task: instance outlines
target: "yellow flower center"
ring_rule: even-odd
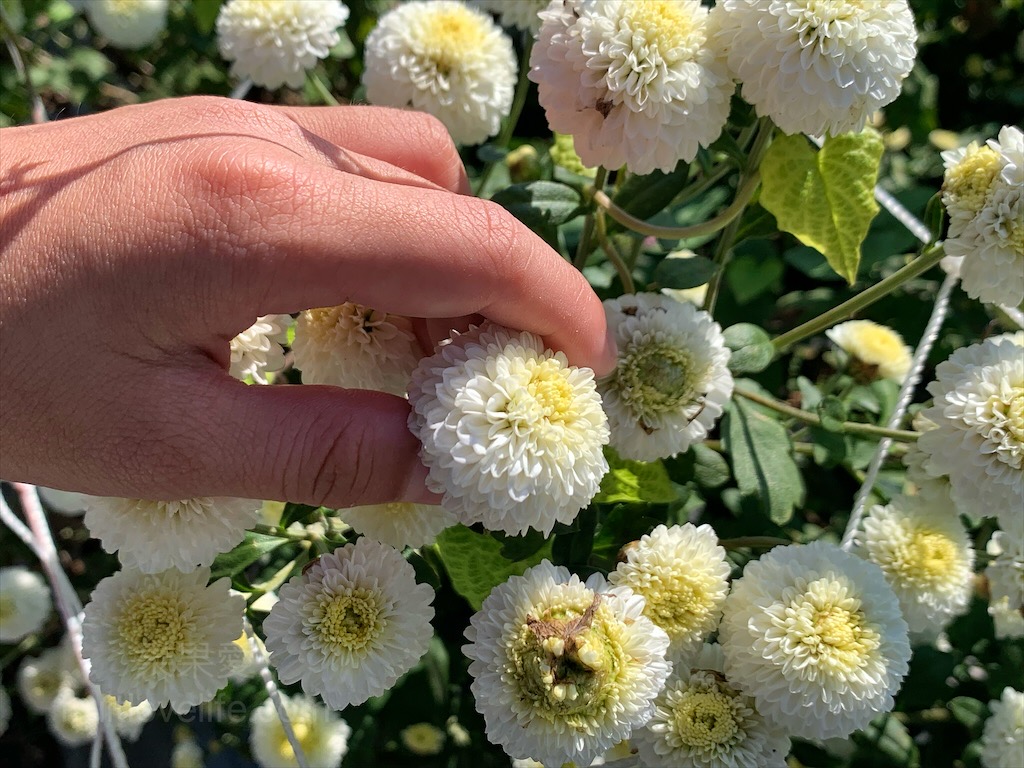
[[[649,583],[629,584],[633,590],[644,597],[646,602],[644,614],[674,639],[687,637],[697,629],[702,628],[713,607],[714,600],[709,591],[709,579],[700,574],[679,572],[671,574],[669,579],[663,579],[656,574],[651,574]]]
[[[692,15],[683,12],[683,5],[675,0],[635,0],[626,6],[628,23],[634,38],[641,37],[645,40],[648,47],[656,48],[658,53],[670,64],[680,58],[681,48],[688,48],[703,43],[703,34],[697,42],[691,39],[696,29]],[[677,55],[669,57],[675,51]]]
[[[541,361],[534,370],[526,389],[536,402],[544,417],[551,422],[563,423],[569,419],[573,412],[574,392],[572,387],[566,379],[564,370],[555,359]]]
[[[481,19],[467,8],[459,5],[437,9],[426,19],[417,42],[423,47],[422,55],[432,63],[438,74],[446,77],[459,68],[468,57],[478,50],[487,30]]]
[[[383,613],[377,594],[367,588],[355,588],[345,593],[333,596],[321,607],[322,613],[314,628],[318,638],[325,647],[349,651],[360,651],[378,637],[387,624],[387,620]]]
[[[943,188],[952,198],[958,206],[977,213],[984,205],[987,194],[993,180],[1000,173],[1001,163],[999,154],[988,146],[982,146],[969,150],[961,161],[946,171]]]
[[[195,621],[190,607],[180,596],[169,590],[165,591],[157,589],[128,597],[118,618],[116,634],[129,664],[169,672],[181,661],[194,651]]]
[[[1019,446],[1024,446],[1024,387],[1018,387],[1014,391],[1006,410],[1007,416],[1007,428],[1009,433]]]
[[[945,582],[951,569],[957,564],[958,548],[955,542],[940,531],[928,529],[917,529],[911,535],[910,540],[898,555],[898,560],[891,567],[903,580],[921,584],[923,586],[932,586]]]
[[[316,749],[319,735],[314,723],[301,714],[289,711],[289,719],[294,735],[304,754],[308,755]],[[295,759],[295,753],[279,721],[275,719],[274,724],[275,728],[276,752],[281,758],[283,762],[292,763]]]
[[[716,686],[707,689],[687,690],[674,707],[675,730],[680,739],[690,747],[706,751],[732,742],[740,729],[734,713],[733,699]]]

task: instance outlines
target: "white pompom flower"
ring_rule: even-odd
[[[866,369],[865,373],[876,371],[879,377],[902,382],[909,371],[912,363],[912,352],[899,333],[888,327],[869,320],[852,320],[838,324],[825,332],[829,339]]]
[[[922,433],[917,445],[929,456],[924,468],[933,476],[948,475],[953,499],[960,511],[967,514],[996,516],[1004,529],[1012,529],[1024,503],[1024,345],[1024,331],[997,337],[957,350],[936,368],[936,379],[927,386],[934,399],[933,405],[922,412],[923,416],[936,424],[938,428]]]
[[[570,761],[585,766],[651,719],[654,701],[673,665],[665,659],[669,637],[643,615],[644,600],[625,587],[611,587],[600,574],[594,574],[584,583],[567,569],[545,561],[495,587],[470,622],[463,651],[470,660],[471,688],[479,711],[484,716],[487,738],[516,759],[532,758],[546,765],[561,765]]]
[[[730,681],[754,699],[758,710],[768,721],[793,736],[806,739],[840,738],[866,726],[876,715],[892,710],[895,694],[907,672],[911,653],[907,625],[900,613],[897,599],[879,567],[831,544],[822,542],[778,547],[748,564],[725,602],[719,637],[726,658],[725,671]]]
[[[407,546],[415,548],[433,543],[437,536],[446,528],[456,524],[457,520],[453,514],[440,506],[400,502],[383,503],[338,510],[339,517],[361,534],[375,540],[399,549]]]
[[[991,598],[987,611],[993,621],[995,639],[1011,639],[1024,637],[1024,605],[1012,603],[1007,595],[999,599]]]
[[[116,47],[133,50],[142,48],[154,42],[166,28],[167,22],[168,0],[89,0],[84,7],[86,15],[94,29]]]
[[[64,688],[73,688],[81,682],[80,672],[70,663],[71,659],[67,648],[61,645],[44,650],[38,657],[25,657],[18,670],[16,682],[19,697],[28,710],[34,714],[45,714],[50,708],[58,693]]]
[[[240,634],[245,598],[229,593],[229,580],[225,577],[209,585],[210,569],[202,568],[186,573],[171,569],[152,575],[127,568],[99,582],[85,610],[83,624],[83,656],[91,661],[90,679],[105,692],[121,701],[148,702],[155,707],[168,705],[179,714],[187,713],[192,707],[210,700],[228,681],[242,654],[233,642]]]
[[[715,45],[707,11],[698,0],[607,0],[603,2],[554,0],[542,14],[543,24],[531,54],[529,78],[538,84],[538,97],[553,131],[573,136],[576,151],[585,166],[625,167],[635,174],[646,174],[658,169],[669,173],[681,159],[687,163],[719,136],[727,119],[734,86],[721,50]]]
[[[216,23],[219,50],[223,58],[232,62],[231,74],[241,79],[249,78],[257,85],[272,89],[285,85],[299,89],[305,81],[306,72],[327,56],[340,39],[337,29],[348,19],[349,9],[337,0],[229,0],[221,7]]]
[[[1024,616],[1024,519],[1018,517],[1017,525],[1007,530],[996,531],[986,546],[986,550],[991,559],[984,572],[988,582],[991,603],[998,605],[1005,601],[1007,608]]]
[[[97,737],[99,726],[99,715],[95,700],[90,694],[79,695],[73,688],[62,688],[52,703],[47,713],[47,724],[50,731],[59,743],[66,747],[74,748],[90,743]]]
[[[50,590],[42,576],[22,566],[0,567],[0,643],[13,644],[40,630],[50,615],[52,606]]]
[[[548,6],[550,0],[472,0],[472,5],[483,10],[499,15],[500,24],[505,27],[513,27],[524,31],[528,31],[536,35],[542,23],[539,13]]]
[[[624,550],[625,558],[608,577],[613,585],[627,587],[645,599],[644,615],[667,633],[670,639],[669,658],[677,663],[685,661],[701,647],[703,641],[717,626],[729,587],[730,565],[714,531],[709,525],[696,526],[688,523],[669,527],[661,525]]]
[[[913,16],[906,0],[720,0],[714,13],[719,23],[718,42],[727,52],[729,66],[742,85],[742,97],[755,107],[759,115],[769,117],[788,134],[832,135],[862,130],[869,115],[896,99],[915,61],[917,34]]]
[[[429,470],[427,488],[443,496],[442,505],[467,525],[481,521],[486,528],[518,536],[531,527],[548,535],[556,522],[570,523],[597,493],[608,465],[602,449],[608,440],[608,426],[591,369],[570,366],[564,354],[547,351],[539,337],[527,332],[517,333],[493,324],[484,324],[441,345],[434,355],[421,361],[410,382],[410,429],[422,442],[421,458]]]
[[[989,139],[986,144],[992,149],[1000,154],[1001,162],[1000,177],[1006,184],[1019,186],[1024,184],[1024,132],[1018,126],[1003,126],[995,140]]]
[[[655,714],[645,727],[634,731],[631,737],[642,765],[651,768],[785,768],[790,744],[785,731],[767,723],[757,710],[752,699],[740,691],[724,674],[724,656],[719,645],[704,644],[695,659],[689,664],[677,665],[655,702]]]
[[[308,696],[300,694],[293,696],[282,694],[281,701],[286,712],[293,732],[305,757],[304,765],[310,768],[336,768],[348,750],[348,740],[351,734],[351,728],[339,715]],[[253,758],[261,768],[298,768],[299,764],[292,746],[287,737],[272,700],[268,699],[253,711],[249,721],[250,730],[249,743]]]
[[[912,633],[935,633],[956,617],[966,611],[972,594],[975,553],[968,534],[951,502],[942,503],[936,498],[897,496],[890,504],[871,508],[863,523],[863,530],[858,535],[856,553],[880,567],[897,597],[904,618]]]
[[[968,146],[942,152],[941,156],[945,169],[942,190],[942,200],[950,220],[948,233],[950,237],[957,237],[963,233],[965,227],[982,209],[993,183],[1000,175],[1003,164],[998,148],[971,142]]]
[[[158,501],[109,497],[93,497],[87,500],[85,523],[92,536],[100,540],[106,551],[117,552],[123,566],[147,573],[154,573],[171,568],[186,572],[211,564],[218,554],[228,551],[243,540],[246,530],[258,522],[262,501],[221,497],[201,497],[172,501]]]
[[[302,312],[297,320],[292,348],[296,367],[301,370],[303,384],[325,384],[347,388],[376,390],[398,395],[404,394],[411,374],[419,359],[419,348],[411,322],[408,318],[378,311],[356,303],[349,302],[335,307],[313,309]]]
[[[281,370],[285,362],[284,347],[287,343],[288,329],[293,319],[288,315],[267,315],[258,317],[254,324],[230,341],[230,375],[241,380],[251,377],[257,384],[268,384],[266,374]]]
[[[413,567],[395,549],[365,537],[318,558],[304,573],[289,580],[279,591],[279,599],[263,623],[267,645],[281,681],[286,684],[300,682],[308,696],[320,695],[329,707],[340,710],[386,692],[400,676],[413,667],[427,649],[432,634],[431,625],[433,592],[429,586],[416,583]]]
[[[413,0],[397,6],[383,16],[366,40],[363,78],[368,102],[385,106],[408,107],[431,114],[446,126],[456,142],[478,144],[498,132],[502,119],[509,114],[515,89],[517,63],[511,41],[486,13],[456,0]]]
[[[645,461],[672,456],[705,439],[720,417],[733,391],[733,378],[728,368],[730,353],[725,346],[721,328],[708,313],[658,293],[627,294],[604,302],[608,325],[614,332],[618,350],[617,367],[610,376],[598,383],[611,429],[611,445],[623,458]]]
[[[985,721],[981,739],[981,762],[984,768],[1014,768],[1020,765],[1024,748],[1024,694],[1008,686],[1003,689],[1000,699],[988,703],[992,714]]]

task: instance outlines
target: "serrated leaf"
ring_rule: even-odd
[[[718,270],[718,266],[710,259],[697,255],[687,257],[667,257],[658,264],[653,273],[652,279],[660,288],[681,289],[687,289],[696,287],[706,284]]]
[[[262,557],[285,543],[286,539],[250,531],[246,532],[244,540],[230,551],[217,556],[211,567],[211,581],[226,576],[234,576],[239,573]]]
[[[500,204],[525,224],[533,229],[539,229],[561,225],[576,216],[582,210],[580,193],[568,185],[549,181],[532,181],[504,188],[493,195],[492,201]]]
[[[827,138],[822,148],[816,151],[803,136],[782,136],[772,143],[760,167],[763,179],[760,204],[774,215],[781,229],[794,235],[803,243],[820,251],[833,269],[851,284],[855,282],[861,256],[861,247],[871,222],[879,210],[873,195],[884,145],[878,133],[870,129],[860,133]]]
[[[195,19],[197,29],[203,36],[212,32],[223,0],[193,0],[192,5],[193,15]]]
[[[731,350],[731,354],[728,366],[733,373],[755,373],[764,370],[771,362],[775,355],[775,349],[768,334],[763,329],[756,325],[748,323],[739,323],[725,329],[723,335],[726,346]]]
[[[621,458],[611,449],[606,449],[609,466],[609,470],[602,480],[600,490],[593,500],[594,504],[628,503],[644,502],[667,504],[678,500],[678,493],[661,461],[645,462],[625,460]]]
[[[801,476],[792,455],[792,447],[785,429],[775,420],[736,398],[732,402],[724,418],[723,436],[726,449],[732,460],[734,474],[742,497],[756,499],[773,522],[782,526],[791,519],[794,508],[803,502],[805,490]]]
[[[509,561],[501,555],[502,543],[489,535],[477,533],[461,524],[445,529],[438,537],[436,543],[437,550],[456,592],[466,599],[474,610],[480,610],[483,601],[495,586],[502,583],[514,575],[520,575],[528,568],[546,558],[551,559],[551,546],[549,541],[529,558],[517,561]]]

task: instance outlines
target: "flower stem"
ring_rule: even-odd
[[[793,544],[791,540],[768,536],[746,536],[719,540],[719,544],[724,548],[728,550],[732,550],[744,548],[769,549],[776,546],[783,546]]]
[[[511,140],[526,102],[529,89],[528,73],[529,69],[529,62],[533,41],[532,35],[524,35],[523,49],[519,64],[518,78],[510,110],[494,143],[499,148],[507,148]],[[476,182],[476,194],[480,195],[498,162],[493,160],[486,164]]]
[[[308,80],[321,98],[327,105],[334,106],[340,106],[340,102],[336,99],[316,72],[310,71],[308,76]]]
[[[821,421],[818,416],[794,407],[770,397],[763,396],[757,393],[737,387],[734,390],[734,394],[745,398],[784,415],[798,420],[813,426],[821,427]],[[878,438],[889,438],[906,442],[915,441],[919,436],[919,432],[880,427],[875,425],[856,422],[842,422],[838,432],[853,435]]]
[[[945,255],[941,246],[937,245],[928,249],[911,262],[891,275],[830,310],[775,338],[772,343],[778,353],[784,352],[799,341],[817,334],[829,328],[838,322],[853,315],[892,292],[908,281],[921,275],[937,264]]]
[[[591,239],[595,224],[595,211],[592,209],[587,213],[581,233],[573,264],[581,272],[585,265],[591,249]],[[592,202],[598,193],[602,193],[608,173],[606,168],[599,166],[597,171],[588,197]]]
[[[612,241],[608,238],[603,213],[599,210],[596,216],[596,227],[599,245],[615,268],[623,285],[623,291],[628,294],[636,293],[635,284],[629,267]]]

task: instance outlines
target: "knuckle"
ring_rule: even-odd
[[[443,123],[435,117],[426,113],[410,113],[416,116],[410,123],[410,130],[415,131],[419,139],[419,145],[426,149],[424,158],[432,167],[435,180],[448,188],[455,189],[461,187],[465,172],[462,162],[450,133]]]
[[[293,452],[285,481],[288,497],[319,505],[337,504],[341,500],[363,498],[372,483],[374,462],[372,452],[367,449],[369,437],[356,421],[335,415],[328,425],[315,432],[309,432],[292,443],[299,449]]]

